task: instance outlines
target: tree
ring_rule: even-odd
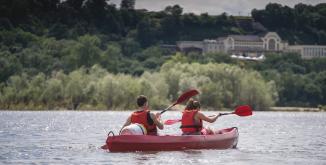
[[[183,11],[183,7],[182,9],[179,5],[176,5],[172,6],[167,6],[164,11],[166,14],[171,15],[177,17],[179,17],[182,13]]]
[[[5,52],[0,52],[0,82],[4,82],[5,81],[11,76],[15,74],[19,74],[22,70],[22,66],[20,62],[16,57],[15,54],[11,54],[10,52],[4,51]]]
[[[66,0],[66,2],[68,5],[76,10],[80,10],[82,8],[83,2],[85,0]]]
[[[153,45],[157,43],[157,39],[159,35],[159,30],[158,32],[159,27],[159,23],[156,21],[147,17],[146,17],[142,19],[137,26],[137,39],[142,46],[143,47],[147,47],[151,45]]]
[[[88,83],[86,80],[86,76],[87,75],[83,74],[83,70],[78,70],[69,74],[70,81],[67,84],[67,85],[64,90],[66,100],[68,100],[70,106],[68,106],[74,110],[76,110],[81,103],[86,100],[86,94],[84,91],[85,88],[87,83]]]
[[[132,57],[133,54],[140,51],[141,49],[141,47],[138,41],[137,43],[134,39],[130,38],[126,38],[126,39],[120,42],[121,46],[122,54],[127,57]]]
[[[87,16],[90,16],[90,19],[94,19],[99,20],[103,19],[106,15],[106,11],[108,8],[107,0],[86,0],[84,3],[84,7],[86,11],[89,15]]]
[[[88,67],[90,67],[96,63],[97,63],[100,58],[101,49],[99,48],[101,40],[100,42],[100,39],[98,37],[89,35],[85,35],[78,38],[78,42],[79,41],[72,50],[72,56],[75,57],[76,66],[79,67],[83,66]]]
[[[43,93],[41,97],[42,97],[42,101],[47,105],[49,109],[54,109],[56,104],[58,104],[64,97],[63,93],[64,89],[64,85],[63,82],[57,79],[53,78],[46,80],[46,88],[45,88]]]
[[[101,65],[106,68],[111,72],[114,73],[118,73],[119,69],[119,67],[120,59],[122,58],[121,47],[120,49],[119,45],[111,44],[109,46],[108,44],[106,51],[101,54]]]
[[[122,9],[133,10],[135,7],[135,0],[121,0],[120,9]]]

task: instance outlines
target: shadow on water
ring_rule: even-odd
[[[200,150],[182,150],[184,151],[180,151],[186,154],[189,154],[190,156],[197,155],[201,155],[202,153],[202,151]]]
[[[157,156],[159,152],[155,151],[147,151],[145,152],[135,152],[135,154],[133,158],[136,165],[137,164],[144,164],[144,162],[148,161],[152,161],[158,158],[157,157]]]

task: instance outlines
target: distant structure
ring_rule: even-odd
[[[291,45],[290,47],[289,45],[286,51],[289,52],[294,52],[300,54],[302,58],[307,59],[317,58],[326,57],[326,46],[324,45]]]
[[[295,52],[300,54],[303,59],[309,59],[319,57],[326,57],[326,46],[316,45],[288,45],[288,42],[283,41],[279,35],[275,32],[268,32],[262,35],[229,35],[225,37],[221,37],[212,40],[206,39],[202,41],[178,41],[176,45],[177,45],[177,50],[187,53],[193,51],[200,52],[204,54],[209,53],[217,53],[219,52],[237,56],[250,57],[254,57],[256,58],[261,56],[268,52]]]

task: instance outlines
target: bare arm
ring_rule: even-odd
[[[164,127],[163,122],[162,124],[162,120],[161,122],[159,115],[160,117],[160,113],[159,113],[155,115],[152,113],[150,113],[150,115],[154,123],[158,128],[162,130]]]
[[[130,125],[131,123],[131,116],[129,116],[126,121],[124,125],[123,125],[121,129],[122,129],[126,126]]]
[[[195,117],[196,119],[200,119],[205,121],[211,123],[215,122],[220,115],[221,114],[216,115],[212,117],[205,116],[203,113],[199,112],[198,112]]]

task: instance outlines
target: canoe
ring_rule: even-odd
[[[169,151],[176,150],[199,149],[223,149],[236,148],[239,136],[237,127],[233,127],[215,131],[213,135],[187,135],[183,136],[179,135],[162,135],[158,136],[146,135],[122,135],[114,136],[109,134],[105,145],[100,148],[107,149],[111,152],[122,152],[145,151]]]

